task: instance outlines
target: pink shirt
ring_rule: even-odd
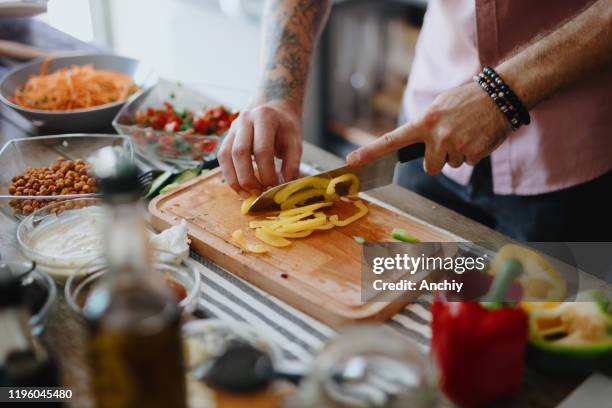
[[[531,124],[511,133],[504,143],[491,154],[494,193],[499,194],[533,195],[554,191],[589,181],[612,169],[612,67],[608,67],[600,73],[560,91],[531,110]],[[494,66],[518,46],[529,41],[542,32],[546,32],[584,8],[591,0],[430,0],[416,51],[416,55],[404,100],[404,108],[407,119],[419,117],[442,91],[468,82],[485,65]],[[445,165],[444,174],[463,185],[468,183],[472,173],[472,166],[464,165],[456,169]]]

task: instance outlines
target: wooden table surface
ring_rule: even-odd
[[[69,309],[63,297],[63,291],[59,290],[60,298],[49,324],[41,339],[42,343],[59,359],[64,383],[73,390],[74,397],[72,403],[76,407],[89,407],[93,405],[89,397],[87,370],[83,360],[84,326]],[[440,228],[447,230],[466,240],[485,242],[507,242],[508,238],[490,229],[403,188],[394,185],[390,185],[368,192],[374,197]],[[582,379],[550,379],[528,371],[526,377],[524,390],[518,399],[509,403],[505,406],[515,406],[552,407],[558,404]],[[3,260],[22,256],[17,251],[15,233],[17,224],[15,220],[0,213],[0,256]],[[338,166],[342,161],[337,157],[310,144],[304,144],[304,162],[317,165],[324,169]],[[12,138],[27,136],[28,132],[4,117],[0,117],[0,144]],[[209,392],[200,383],[190,383],[189,392],[193,407],[211,407]]]

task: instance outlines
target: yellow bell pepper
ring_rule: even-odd
[[[256,244],[249,243],[246,238],[243,231],[240,228],[232,233],[232,240],[239,246],[249,252],[261,254],[268,252],[268,249],[264,245]]]
[[[319,216],[315,218],[306,220],[298,221],[294,223],[288,224],[281,226],[278,230],[281,232],[296,232],[313,229],[327,223],[327,218],[323,213],[323,216]]]
[[[269,233],[273,230],[271,230],[265,227],[255,229],[255,235],[257,238],[265,243],[270,245],[274,247],[285,247],[290,245],[291,241],[279,236],[274,235]]]
[[[288,199],[280,204],[282,210],[286,210],[295,208],[299,204],[304,202],[312,198],[319,197],[325,197],[325,189],[309,189],[294,194]]]
[[[325,190],[330,182],[328,179],[317,177],[309,177],[297,181],[289,185],[278,192],[274,195],[274,200],[277,204],[281,204],[285,202],[295,193],[303,189],[321,189]]]
[[[320,209],[320,208],[332,206],[333,203],[329,202],[320,202],[322,203],[317,203],[293,209],[282,211],[279,213],[279,217],[288,217],[296,215],[307,212],[311,212]]]
[[[256,198],[258,197],[253,195],[248,198],[244,200],[241,206],[241,213],[245,216],[248,212],[253,202],[257,199]]]
[[[369,211],[366,205],[361,201],[357,201],[353,204],[360,210],[357,213],[343,220],[339,220],[338,215],[332,215],[329,219],[334,225],[339,226],[344,226],[348,225],[357,220],[365,216]]]
[[[301,213],[291,217],[277,218],[273,220],[255,220],[250,222],[249,225],[250,228],[268,227],[274,229],[283,225],[290,224],[313,215],[313,211],[306,211],[308,212]]]
[[[314,232],[314,229],[307,230],[296,232],[283,232],[275,229],[271,229],[268,227],[262,227],[267,234],[285,238],[303,238],[308,236]]]
[[[348,195],[357,195],[359,191],[360,182],[358,177],[354,174],[348,173],[337,177],[331,180],[327,186],[326,193],[329,196],[337,195],[336,190],[336,186],[341,183],[347,182],[351,181],[351,185],[348,192]]]

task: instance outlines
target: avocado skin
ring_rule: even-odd
[[[572,376],[587,375],[596,371],[603,371],[608,373],[612,373],[612,341],[578,348],[562,347],[546,343],[529,341],[527,349],[527,362],[530,367],[543,373],[554,376]]]

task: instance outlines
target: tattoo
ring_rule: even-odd
[[[265,41],[269,49],[265,62],[264,82],[262,88],[262,97],[267,101],[283,99],[288,100],[300,107],[302,103],[309,70],[312,51],[318,35],[327,16],[330,6],[329,0],[270,0],[268,3]]]

